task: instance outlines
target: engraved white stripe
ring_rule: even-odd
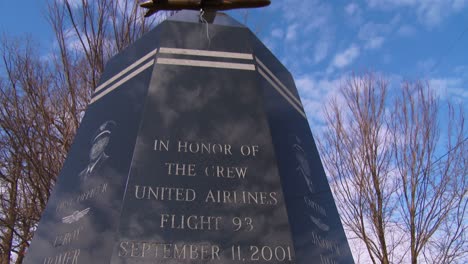
[[[123,70],[118,73],[108,80],[96,88],[94,93],[96,93],[102,89],[109,84],[128,72],[146,60],[157,53],[157,48],[155,49],[144,56],[127,67]]]
[[[95,97],[91,100],[91,104],[95,102],[104,96],[117,88],[121,85],[137,75],[148,68],[154,64],[154,59],[153,59],[139,68],[134,71],[130,74],[125,77],[118,82],[113,85],[97,96]]]
[[[212,57],[229,58],[242,59],[253,60],[253,54],[243,53],[227,52],[215,51],[199,50],[191,49],[169,48],[161,47],[160,49],[160,53],[171,54],[187,55],[202,56]]]
[[[260,66],[269,74],[290,97],[300,106],[302,106],[302,104],[291,92],[269,69],[264,65],[258,57],[255,57]]]
[[[251,64],[236,63],[220,62],[211,61],[191,60],[180,59],[164,58],[157,58],[157,63],[160,64],[176,65],[185,66],[206,67],[219,68],[231,69],[248,70],[254,71],[255,69],[255,65]]]
[[[275,82],[269,78],[261,68],[259,68],[258,71],[282,96],[291,104],[303,117],[307,119],[307,118],[304,112],[292,101],[291,100]]]

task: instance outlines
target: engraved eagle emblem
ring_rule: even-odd
[[[71,215],[63,217],[62,220],[62,222],[67,224],[71,224],[78,221],[87,214],[90,210],[89,206],[88,208],[85,209],[81,211],[75,210]]]

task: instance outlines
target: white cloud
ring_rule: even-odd
[[[277,41],[272,39],[273,38],[267,37],[266,38],[262,38],[262,41],[265,46],[269,49],[273,51],[277,49]]]
[[[324,60],[328,55],[331,47],[332,47],[334,39],[334,34],[327,28],[324,29],[319,31],[319,36],[320,36],[315,43],[313,58],[313,63],[318,63]]]
[[[386,38],[394,29],[400,20],[400,16],[396,15],[387,23],[381,23],[367,22],[366,24],[362,25],[358,33],[358,38],[364,41],[364,48],[369,49],[376,49],[381,47],[384,43]]]
[[[284,34],[283,30],[279,28],[276,28],[272,30],[271,35],[272,37],[277,38],[283,38]]]
[[[405,36],[403,37],[412,36],[416,33],[416,29],[412,26],[408,25],[403,25],[397,30],[397,34],[400,36]]]
[[[333,58],[332,66],[338,68],[342,68],[352,63],[360,54],[360,49],[357,45],[353,44],[351,46],[342,52],[335,55],[334,60]]]
[[[311,75],[303,75],[296,79],[296,84],[304,106],[305,111],[313,127],[317,128],[322,126],[324,121],[324,112],[323,112],[325,104],[332,98],[336,96],[339,91],[340,87],[344,80],[340,78],[336,79],[330,79],[326,78],[315,77]]]
[[[465,8],[468,4],[468,0],[367,0],[368,6],[374,8],[388,10],[399,8],[404,8],[408,10],[413,10],[421,23],[430,28],[441,24],[444,19],[449,17],[453,14],[459,12]]]
[[[424,74],[429,73],[434,66],[435,66],[436,62],[434,59],[430,58],[427,59],[423,60],[422,60],[418,62],[416,66],[418,70]]]
[[[382,58],[383,63],[385,64],[389,64],[392,60],[392,56],[389,54],[384,54]]]
[[[373,37],[369,39],[365,45],[365,48],[370,49],[375,49],[380,48],[383,44],[385,39],[384,38],[379,36],[380,37]]]
[[[64,33],[65,45],[68,50],[72,52],[83,53],[83,55],[85,51],[84,48],[89,49],[89,43],[86,39],[85,37],[83,40],[83,44],[80,40],[76,32],[73,28],[68,28],[70,29],[64,30]],[[54,40],[52,46],[53,49],[57,49],[59,48],[59,44],[57,40]],[[80,36],[81,35],[85,34],[82,32],[80,32]]]
[[[358,11],[359,13],[359,6],[355,3],[351,3],[347,5],[346,4],[345,11],[346,13],[351,16],[355,15]]]
[[[286,40],[288,41],[292,41],[296,40],[297,36],[297,32],[298,24],[296,23],[288,26],[286,33]]]
[[[461,103],[468,101],[468,83],[461,78],[449,77],[447,78],[434,78],[429,80],[429,85],[432,90],[438,95],[442,98],[452,100]]]
[[[324,39],[322,39],[317,42],[315,46],[314,57],[314,62],[316,63],[320,62],[324,59],[325,59],[328,53],[329,47],[330,44],[328,40]]]
[[[452,7],[456,10],[460,10],[464,8],[468,3],[467,3],[468,1],[464,0],[454,0],[452,3]]]
[[[443,18],[444,14],[442,13],[446,12],[440,9],[442,8],[437,6],[431,5],[423,5],[418,8],[417,14],[418,13],[419,18],[423,24],[430,26],[434,26],[435,25],[440,24]]]
[[[81,7],[82,3],[82,0],[60,0],[57,2],[61,2],[63,4],[68,3],[72,8],[76,8]]]
[[[363,11],[360,6],[357,3],[354,2],[350,3],[344,7],[345,19],[347,20],[346,24],[348,25],[355,26],[362,24],[364,20],[363,15]]]
[[[331,6],[326,2],[318,0],[310,0],[306,1],[300,0],[287,0],[283,1],[276,1],[272,3],[279,5],[283,14],[284,19],[289,22],[294,21],[302,21],[301,25],[313,25],[313,29],[319,27],[325,24],[329,20],[329,16],[331,12]]]
[[[280,14],[277,20],[282,23],[274,26],[271,32],[271,39],[280,42],[277,46],[282,47],[284,52],[288,54],[282,61],[294,74],[302,74],[310,65],[322,62],[326,59],[330,52],[333,48],[336,28],[336,23],[333,14],[333,5],[327,1],[315,0],[285,0],[283,1],[273,1],[270,10],[274,10]],[[311,40],[309,41],[298,41],[300,40]],[[299,61],[302,65],[298,66]]]
[[[387,8],[392,8],[396,6],[412,5],[416,3],[419,0],[367,0],[367,2],[370,7],[374,7]]]
[[[466,80],[466,83],[468,83],[468,66],[466,65],[461,65],[454,67],[453,72],[454,75],[464,79]]]

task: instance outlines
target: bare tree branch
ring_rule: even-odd
[[[467,246],[466,236],[467,222],[465,218],[467,203],[467,171],[466,167],[467,153],[464,141],[464,114],[462,110],[454,111],[452,104],[448,105],[448,111],[442,112],[439,102],[427,83],[419,82],[406,82],[401,85],[401,89],[391,94],[396,99],[391,99],[388,94],[388,81],[381,77],[370,74],[359,76],[353,76],[342,86],[340,97],[335,98],[326,108],[326,119],[328,127],[319,143],[324,164],[332,182],[332,187],[346,229],[352,236],[360,239],[366,246],[370,261],[374,263],[399,263],[403,262],[420,263],[456,263],[467,257]],[[439,117],[446,112],[443,127]],[[442,158],[440,153],[447,153]]]

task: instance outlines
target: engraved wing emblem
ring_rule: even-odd
[[[85,209],[81,211],[74,211],[71,215],[63,217],[62,220],[62,222],[67,224],[71,224],[78,221],[87,214],[90,210],[89,206],[88,208]]]

